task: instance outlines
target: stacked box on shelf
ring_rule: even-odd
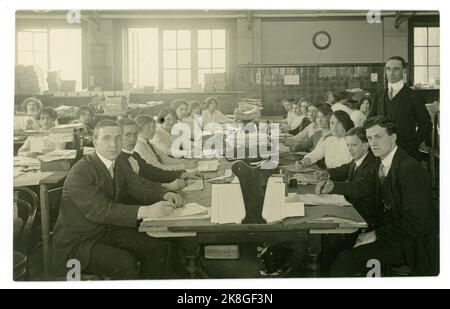
[[[36,66],[31,66],[17,65],[15,68],[15,94],[26,94],[24,95],[32,94],[39,94],[46,90],[46,87],[44,79],[44,75],[43,71]]]

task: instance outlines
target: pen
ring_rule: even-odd
[[[319,194],[321,194],[323,189],[324,189],[325,186],[329,178],[327,177],[324,182],[320,189]]]

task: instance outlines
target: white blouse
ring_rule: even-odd
[[[292,138],[297,142],[301,142],[311,137],[314,133],[318,131],[317,125],[315,123],[311,123],[302,131],[301,131],[296,135]]]
[[[334,136],[329,136],[322,141],[318,143],[315,149],[304,157],[311,160],[311,165],[324,158],[327,168],[334,168],[350,162],[352,159],[348,151],[345,138],[338,138]]]
[[[161,152],[152,145],[149,145],[147,141],[143,138],[139,136],[134,151],[138,153],[147,163],[161,169],[166,170],[182,170],[186,168],[182,161],[177,159],[172,158]]]
[[[364,115],[360,110],[356,110],[350,115],[355,127],[362,127],[364,122],[366,119],[366,115]]]

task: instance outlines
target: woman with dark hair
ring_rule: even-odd
[[[334,111],[330,117],[330,126],[331,136],[325,139],[320,143],[317,146],[313,151],[304,157],[301,161],[297,161],[296,165],[300,168],[311,165],[324,158],[325,162],[327,168],[333,168],[349,162],[352,160],[346,145],[345,134],[347,131],[354,127],[354,125],[349,115],[343,111]]]
[[[359,101],[355,107],[355,111],[351,114],[351,118],[354,123],[355,127],[363,126],[364,121],[367,119],[367,116],[372,105],[372,100],[368,97],[362,97]]]
[[[188,117],[188,102],[182,99],[178,99],[176,100],[171,102],[170,107],[171,109],[175,111],[178,121],[183,121],[184,119]]]
[[[188,103],[188,117],[186,117],[183,121],[188,124],[191,130],[191,134],[193,140],[194,137],[194,124],[197,123],[198,127],[202,128],[201,118],[202,110],[200,102],[196,101],[192,101]]]
[[[71,122],[74,123],[81,123],[84,125],[85,135],[84,142],[84,146],[93,146],[93,127],[94,115],[94,111],[91,107],[87,106],[81,106],[78,111],[76,119]]]
[[[158,125],[151,141],[152,143],[158,150],[167,155],[171,155],[171,148],[173,142],[177,137],[171,135],[172,128],[176,123],[178,119],[176,113],[173,109],[169,108],[163,108],[159,113],[157,117],[157,123]]]
[[[317,110],[315,123],[316,121],[317,130],[308,138],[298,143],[291,145],[291,151],[296,152],[300,151],[304,151],[309,152],[316,148],[316,146],[329,136],[331,135],[330,130],[330,116],[332,113],[331,107],[327,105],[321,107]]]
[[[335,96],[333,91],[327,91],[325,94],[325,104],[327,104],[331,107],[335,102],[336,101]]]
[[[206,99],[205,100],[205,105],[206,109],[202,111],[202,123],[204,127],[207,123],[217,123],[221,124],[226,123],[233,122],[233,120],[224,115],[221,111],[217,109],[218,105],[218,98],[216,97],[210,97]]]

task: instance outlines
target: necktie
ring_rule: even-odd
[[[139,173],[139,165],[137,161],[130,155],[128,159],[128,161],[129,161],[134,172],[137,174]]]
[[[151,150],[154,154],[158,162],[158,163],[162,164],[162,161],[160,157],[156,151],[155,150],[152,144],[148,141],[147,142],[147,143]]]
[[[112,162],[112,163],[109,169],[108,170],[110,174],[112,179],[114,179],[114,172],[115,162]]]
[[[392,100],[394,96],[394,92],[393,87],[390,87],[388,94],[390,100]]]
[[[380,164],[379,172],[379,176],[381,183],[385,183],[384,182],[386,178],[385,172],[384,169],[384,165],[382,164]]]

